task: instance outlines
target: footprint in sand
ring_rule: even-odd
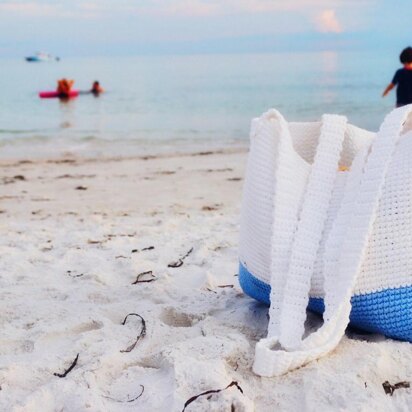
[[[165,308],[160,315],[160,320],[165,324],[169,326],[176,327],[190,327],[197,323],[202,318],[195,315],[183,313],[184,312],[179,312],[174,308]]]
[[[23,353],[29,353],[33,352],[35,345],[34,341],[30,340],[25,340],[21,343],[20,348]]]
[[[73,333],[78,334],[100,329],[104,326],[102,322],[93,320],[91,322],[83,323],[74,327],[72,330]]]

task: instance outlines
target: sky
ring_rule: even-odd
[[[18,56],[30,54],[39,49],[63,56],[78,56],[207,53],[236,53],[356,49],[400,49],[412,43],[411,19],[412,11],[411,0],[172,0],[0,0],[0,56]]]

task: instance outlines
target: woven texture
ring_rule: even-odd
[[[412,108],[406,107],[392,112],[386,119],[377,135],[347,124],[342,116],[325,115],[320,123],[289,123],[275,110],[271,110],[252,122],[251,141],[243,196],[240,245],[240,283],[245,292],[256,299],[271,304],[268,337],[257,344],[255,371],[264,376],[278,375],[326,354],[337,345],[349,320],[358,328],[381,333],[394,338],[412,341],[412,236],[410,229],[412,218],[412,168],[409,163],[412,153],[412,133],[405,131],[401,136],[402,126]],[[324,325],[307,339],[302,339],[306,307],[324,313]],[[282,348],[273,352],[273,347]]]

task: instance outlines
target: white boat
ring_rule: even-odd
[[[25,57],[26,61],[31,62],[41,62],[54,61],[58,61],[61,59],[48,53],[42,52],[38,52],[31,56]]]

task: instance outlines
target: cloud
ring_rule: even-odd
[[[94,4],[95,3],[87,3],[83,4],[79,1],[78,4],[66,3],[63,1],[21,1],[17,0],[3,1],[0,0],[0,11],[3,18],[5,14],[10,15],[26,17],[39,18],[76,18],[85,19],[92,18],[97,16],[96,10],[92,7],[87,7]],[[81,7],[85,5],[86,7]]]
[[[349,4],[354,4],[356,0],[297,0],[293,1],[273,0],[147,0],[144,5],[136,6],[133,9],[138,12],[145,12],[151,14],[168,14],[190,16],[196,16],[213,15],[217,16],[247,13],[248,14],[255,14],[277,12],[287,11],[302,12],[310,12],[316,9],[321,9],[333,7],[335,8]],[[360,0],[355,4],[362,4],[367,3],[372,0]]]
[[[297,0],[293,1],[275,0],[146,0],[146,10],[150,10],[155,13],[170,12],[181,13],[189,15],[192,14],[202,14],[227,15],[241,13],[249,13],[254,14],[286,11],[312,13],[317,10],[330,9],[361,7],[373,4],[377,0]]]
[[[136,12],[141,12],[145,11],[150,14],[165,14],[169,15],[190,16],[211,16],[220,14],[220,5],[216,3],[212,2],[207,2],[200,0],[176,0],[178,1],[166,2],[170,4],[165,4],[159,7],[149,7],[142,9],[136,8]]]
[[[12,2],[6,2],[0,3],[0,11],[9,13],[14,14],[18,14],[30,16],[48,16],[53,15],[57,12],[58,8],[51,4],[41,4],[33,2],[16,2],[10,1]]]
[[[339,33],[343,32],[343,28],[336,15],[335,10],[331,9],[326,9],[321,12],[316,16],[314,20],[317,31],[325,33]]]
[[[255,14],[288,11],[311,14],[315,11],[325,9],[318,17],[320,27],[331,25],[336,27],[336,17],[333,10],[343,7],[353,7],[368,4],[377,0],[297,0],[293,1],[273,0],[141,0],[134,2],[129,0],[32,0],[0,0],[0,11],[27,16],[44,17],[102,17],[117,14],[140,15],[152,15],[197,16],[222,16],[236,14]]]

